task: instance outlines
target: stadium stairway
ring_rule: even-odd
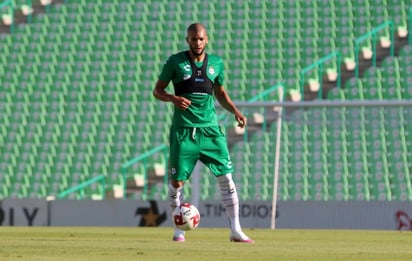
[[[16,7],[14,11],[14,22],[15,26],[25,25],[31,22],[32,17],[39,15],[45,14],[49,9],[56,5],[63,4],[65,0],[48,0],[50,1],[44,0],[14,0]],[[4,23],[0,23],[0,33],[7,34],[11,33],[11,26]],[[29,13],[23,12],[23,8],[22,10],[21,6],[26,5],[30,9]]]
[[[336,51],[342,54],[340,86],[344,86],[347,80],[354,76],[354,65],[355,39],[387,21],[393,22],[395,33],[395,55],[398,55],[399,51],[406,43],[407,30],[406,28],[408,12],[412,2],[399,0],[389,2],[383,0],[375,1],[315,1],[311,3],[305,3],[292,1],[288,4],[284,4],[283,8],[294,8],[295,10],[286,13],[294,14],[301,23],[296,25],[292,23],[298,30],[288,27],[284,29],[293,31],[297,40],[302,43],[296,46],[299,50],[301,63],[296,66],[298,72],[303,68],[316,61],[316,59]],[[323,79],[318,79],[317,70],[313,70],[306,79],[303,100],[310,100],[318,98],[318,92],[317,87],[322,80],[322,98],[326,100],[328,91],[337,85],[335,75],[337,68],[332,64],[324,64],[332,69],[331,73],[324,73]],[[376,36],[377,46],[376,60],[378,65],[389,53],[388,43],[389,27],[378,32]],[[371,65],[370,52],[372,48],[372,37],[364,41],[359,54],[359,73],[360,77]],[[297,83],[286,79],[287,87],[296,89]],[[296,80],[300,78],[300,74],[295,76]],[[309,82],[309,78],[316,81]],[[288,46],[293,49],[293,44]],[[285,13],[284,17],[289,18]],[[297,20],[293,17],[292,21]]]
[[[360,50],[359,54],[359,62],[358,64],[359,68],[359,72],[358,76],[363,77],[366,71],[373,67],[372,60],[369,53],[365,51]],[[355,77],[355,72],[352,65],[344,62],[341,65],[341,69],[340,86],[344,88],[348,80]],[[381,42],[377,43],[376,58],[376,66],[380,67],[383,61],[390,56],[389,46],[383,46]],[[322,95],[322,99],[327,99],[329,91],[337,87],[338,83],[333,77],[333,80],[329,80],[328,74],[325,72],[325,76],[322,80],[322,88],[323,86]],[[396,33],[395,39],[394,55],[398,57],[403,47],[407,45],[407,38]],[[316,94],[312,93],[307,90],[310,88],[305,88],[304,100],[311,100],[317,98]]]

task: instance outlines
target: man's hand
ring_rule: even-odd
[[[239,112],[235,114],[235,118],[238,123],[238,127],[243,128],[245,127],[247,123],[247,118],[241,113]]]
[[[174,96],[174,99],[172,101],[173,104],[180,109],[185,110],[191,105],[191,101],[183,97],[179,96]]]

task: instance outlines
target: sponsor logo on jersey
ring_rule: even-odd
[[[189,64],[185,64],[187,65],[184,65],[183,69],[186,71],[191,71],[191,66]]]

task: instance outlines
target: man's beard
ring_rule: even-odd
[[[191,47],[191,51],[193,55],[197,57],[201,56],[204,52],[205,48],[201,49],[201,51],[200,52],[196,52],[195,50],[196,49]]]

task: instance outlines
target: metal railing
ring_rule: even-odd
[[[15,11],[17,10],[21,10],[27,18],[27,22],[30,23],[32,22],[34,11],[33,6],[34,8],[33,1],[31,0],[22,0],[18,1],[14,0],[3,0],[0,4],[0,9],[6,8],[8,7],[9,9],[7,14],[2,13],[2,20],[4,15],[6,15],[9,20],[10,18],[10,32],[13,33],[15,32],[15,20],[16,22],[15,15]],[[45,6],[46,13],[48,13],[53,2],[54,1],[51,1],[47,3],[41,3]]]
[[[361,45],[363,42],[372,38],[372,56],[373,54],[372,63],[373,67],[376,67],[376,50],[377,40],[376,38],[378,33],[389,28],[390,48],[390,55],[392,56],[394,55],[394,51],[395,43],[394,44],[395,29],[393,21],[386,21],[380,25],[370,30],[370,31],[363,35],[359,37],[355,40],[354,52],[355,58],[355,78],[357,79],[359,75],[359,53]]]
[[[319,87],[318,98],[322,98],[323,93],[322,86],[322,82],[324,71],[324,64],[329,61],[335,59],[336,59],[336,63],[337,77],[337,87],[340,88],[341,86],[341,80],[340,82],[341,75],[341,71],[340,67],[341,61],[341,54],[339,51],[335,51],[321,58],[310,65],[304,68],[300,71],[300,89],[302,97],[304,97],[305,79],[305,75],[309,72],[315,69],[319,70],[318,71],[318,78],[320,86]]]
[[[13,0],[6,0],[1,3],[0,4],[0,9],[7,8],[8,8],[8,14],[2,14],[2,18],[1,16],[2,19],[4,15],[7,15],[10,20],[11,24],[10,25],[10,32],[12,32],[13,33],[15,29],[14,20],[14,9]]]
[[[408,20],[407,28],[408,36],[408,41],[409,45],[412,45],[412,6],[409,7]]]
[[[85,195],[84,190],[87,187],[97,182],[101,183],[102,191],[102,199],[104,199],[106,194],[106,183],[105,178],[103,175],[99,175],[84,182],[78,185],[68,189],[58,194],[56,198],[60,199],[64,198],[73,193],[80,192],[80,199],[83,199]]]
[[[282,92],[282,97],[275,97],[277,98],[273,100],[269,100],[273,98],[274,97],[269,97],[274,94],[278,95],[279,88],[284,87],[283,83],[280,82],[272,86],[258,94],[246,101],[246,103],[264,102],[266,101],[271,102],[280,100],[284,100],[285,91]],[[225,111],[218,116],[218,121],[221,122],[224,127],[228,126],[233,127],[233,125],[232,118],[228,119],[227,115],[230,115]],[[246,125],[243,135],[243,140],[246,141],[248,140],[248,125]],[[262,123],[262,130],[266,130],[267,126],[267,121],[265,116]],[[263,115],[266,115],[267,110],[268,109],[264,107],[259,109],[259,113]],[[244,114],[247,118],[253,114],[251,112],[245,111]],[[218,107],[219,108],[220,108],[220,104],[216,103]]]
[[[151,157],[155,154],[161,152],[164,154],[164,158],[167,159],[168,146],[165,144],[163,144],[148,151],[130,160],[123,164],[121,170],[123,186],[123,198],[125,198],[126,197],[128,170],[131,166],[135,164],[142,163],[144,166],[144,172],[143,174],[144,176],[143,197],[146,197],[148,193],[148,170],[147,166],[148,160]],[[165,173],[163,182],[167,185],[168,179],[168,162],[169,161],[165,160]]]

